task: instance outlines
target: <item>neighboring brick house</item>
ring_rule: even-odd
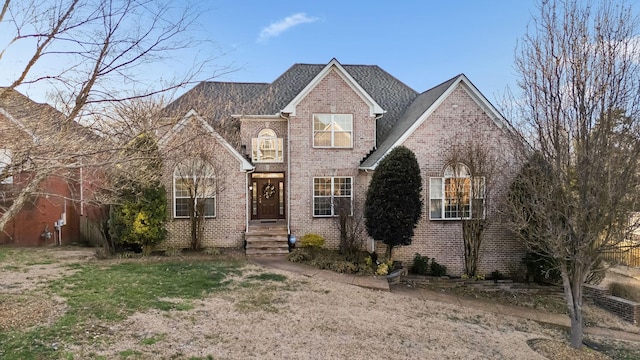
[[[39,246],[57,244],[66,244],[78,242],[80,238],[80,219],[84,211],[80,190],[81,174],[79,168],[62,174],[51,174],[44,179],[37,190],[29,199],[15,217],[0,231],[0,245]],[[34,156],[46,156],[47,148],[39,145],[49,132],[59,128],[64,116],[50,105],[37,103],[16,91],[0,88],[0,175],[0,213],[5,211],[29,181],[33,175],[28,172],[14,169],[11,173],[6,171],[12,163],[15,168],[17,155],[32,150]],[[80,141],[87,134],[85,129],[74,123],[78,131]],[[54,224],[62,219],[64,224],[57,232]],[[36,151],[42,154],[36,155]]]
[[[416,251],[447,266],[451,274],[460,274],[463,270],[460,211],[451,211],[445,189],[449,153],[453,147],[482,138],[494,152],[508,153],[509,129],[507,122],[464,75],[459,75],[423,93],[418,93],[377,66],[361,65],[342,65],[334,59],[327,64],[295,64],[272,83],[202,82],[168,106],[167,111],[184,117],[183,124],[191,118],[209,133],[211,143],[221,145],[214,154],[225,153],[228,164],[224,190],[216,193],[211,215],[206,222],[204,247],[241,247],[246,238],[247,254],[259,253],[268,249],[267,231],[300,237],[307,233],[317,233],[325,237],[329,247],[338,248],[339,240],[332,204],[338,198],[349,199],[355,215],[362,213],[368,184],[380,160],[393,148],[403,144],[415,153],[422,169],[423,187],[423,212],[411,246],[396,247],[394,258],[411,262]],[[526,250],[500,225],[495,224],[489,227],[480,270],[486,273],[496,270],[508,273],[519,264]],[[186,246],[184,237],[185,221],[180,214],[180,191],[169,168],[166,174],[172,218],[169,224],[169,246]],[[496,198],[505,191],[513,170],[506,167],[497,190],[492,193]],[[381,242],[374,243],[369,239],[365,246],[384,252]],[[496,214],[495,205],[486,208],[487,214]]]

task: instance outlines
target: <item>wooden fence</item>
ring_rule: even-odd
[[[98,221],[92,220],[85,216],[80,216],[80,235],[82,239],[86,243],[91,246],[101,246],[105,243],[103,234],[101,230],[102,224]]]
[[[606,261],[613,263],[625,265],[631,267],[640,267],[640,243],[637,241],[625,241],[618,245],[617,249],[608,251],[603,254]]]

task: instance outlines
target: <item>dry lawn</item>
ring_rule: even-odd
[[[522,319],[492,314],[442,303],[431,302],[400,294],[379,292],[246,264],[236,280],[265,272],[287,276],[287,281],[261,281],[253,286],[237,287],[210,295],[194,302],[194,308],[186,311],[170,311],[152,310],[135,314],[120,322],[87,324],[82,335],[69,344],[44,344],[48,346],[62,347],[77,359],[99,358],[110,359],[381,359],[545,359],[578,359],[608,359],[600,353],[589,350],[571,352],[566,345],[564,332]],[[29,266],[15,259],[3,259],[0,265],[3,275],[0,279],[0,332],[23,329],[53,322],[65,310],[65,299],[46,296],[45,284],[52,279],[64,277],[74,271],[68,263],[94,261],[91,250],[33,250],[34,258],[49,257],[51,261],[34,261]],[[628,343],[630,349],[640,349],[637,344]]]

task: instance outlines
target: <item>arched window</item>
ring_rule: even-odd
[[[459,163],[450,164],[444,169],[442,177],[431,177],[429,186],[430,202],[430,219],[445,219],[454,220],[484,217],[485,178],[480,176],[477,177],[473,176],[470,170],[465,164]]]
[[[188,160],[175,167],[173,177],[173,193],[174,203],[173,212],[174,218],[189,218],[192,213],[196,217],[200,211],[207,218],[216,217],[216,189],[214,168],[209,163],[199,160]]]
[[[252,162],[283,162],[283,138],[278,138],[274,130],[266,128],[260,131],[257,138],[252,138]]]

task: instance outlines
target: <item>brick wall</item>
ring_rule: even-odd
[[[201,244],[202,247],[241,247],[243,243],[246,224],[246,194],[245,190],[246,180],[246,173],[240,169],[240,161],[227,149],[218,143],[213,136],[205,134],[202,139],[201,144],[210,156],[211,160],[224,172],[217,177],[219,190],[216,195],[216,217],[205,219],[204,237]],[[173,176],[174,166],[165,166],[164,173],[164,183],[168,192],[168,238],[160,247],[169,247],[188,248],[190,244],[190,219],[173,218]],[[184,141],[186,136],[194,132],[184,131],[173,138],[172,142],[179,144]],[[173,149],[172,154],[178,156],[176,160],[180,161],[181,148]],[[189,126],[200,126],[190,122]]]
[[[333,70],[329,72],[305,98],[297,106],[295,116],[291,116],[289,123],[290,129],[291,162],[289,178],[290,210],[291,232],[299,237],[307,233],[316,233],[324,236],[329,247],[337,248],[339,244],[339,237],[334,218],[313,217],[313,177],[353,176],[355,204],[361,208],[364,204],[364,192],[368,183],[367,176],[358,171],[359,163],[375,145],[375,118],[371,116],[368,104]],[[313,123],[312,116],[317,113],[336,114],[353,114],[353,148],[345,149],[337,149],[313,148]]]
[[[477,104],[470,95],[464,86],[460,85],[452,93],[403,144],[415,153],[422,170],[423,184],[423,209],[422,216],[415,230],[415,235],[411,246],[394,248],[394,257],[411,263],[416,252],[434,259],[441,264],[446,265],[450,275],[461,275],[464,271],[464,257],[461,222],[453,220],[429,220],[429,177],[441,177],[454,148],[464,146],[474,141],[481,141],[495,156],[502,158],[493,182],[488,181],[487,186],[491,191],[487,203],[486,215],[490,222],[481,253],[479,268],[480,273],[487,274],[495,270],[508,274],[520,268],[521,260],[525,253],[525,249],[500,222],[499,204],[515,174],[508,137]]]
[[[624,320],[637,325],[640,318],[640,303],[635,302],[617,297],[611,295],[609,289],[602,287],[593,285],[585,284],[583,289],[585,297],[589,298],[594,301],[595,304],[615,314]]]

